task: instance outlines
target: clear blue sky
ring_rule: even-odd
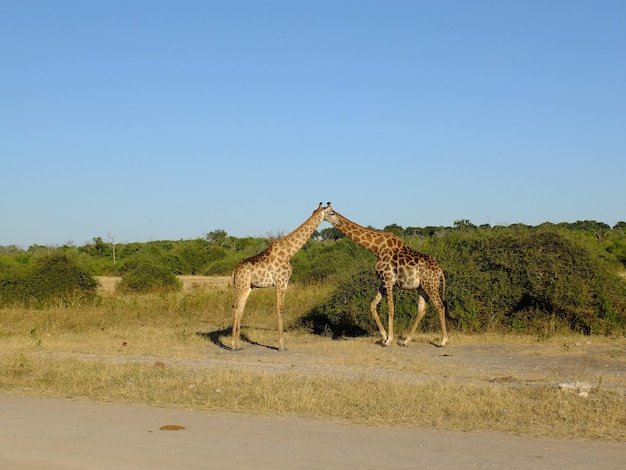
[[[238,237],[288,233],[307,218],[320,201],[331,201],[337,211],[358,223],[381,228],[394,222],[402,226],[450,225],[462,218],[477,224],[543,223],[592,219],[613,225],[626,217],[626,2],[621,0],[427,1],[340,0],[324,1],[132,1],[0,0],[0,245],[84,243],[98,236],[115,235],[117,242],[196,238],[218,228]]]

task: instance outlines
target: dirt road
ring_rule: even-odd
[[[384,467],[398,469],[433,468],[494,469],[626,469],[626,442],[594,442],[521,437],[492,433],[473,433],[420,429],[363,427],[335,422],[255,417],[236,414],[199,413],[187,410],[158,409],[137,405],[116,405],[53,399],[35,399],[0,396],[0,468],[13,470],[110,469],[259,469],[372,469]],[[180,425],[185,430],[159,430],[164,425]]]

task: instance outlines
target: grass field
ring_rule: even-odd
[[[71,398],[121,403],[142,403],[154,406],[338,419],[378,426],[427,426],[452,429],[502,431],[515,434],[617,440],[626,440],[626,338],[567,335],[541,339],[520,335],[463,335],[452,330],[450,344],[442,349],[431,345],[439,333],[423,333],[407,347],[382,348],[375,337],[336,339],[313,335],[299,327],[298,319],[331,293],[331,286],[289,286],[286,302],[286,353],[272,349],[276,338],[275,293],[271,288],[252,293],[243,318],[243,351],[228,351],[232,296],[227,279],[183,278],[185,288],[179,294],[121,295],[112,290],[115,280],[103,279],[102,295],[91,306],[57,307],[41,310],[14,307],[0,310],[0,392],[21,395]]]

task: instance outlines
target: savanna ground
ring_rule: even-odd
[[[182,293],[126,296],[113,292],[114,278],[101,278],[102,300],[92,306],[55,306],[42,310],[6,307],[0,314],[0,392],[15,397],[73,398],[110,403],[144,404],[163,408],[218,412],[237,412],[265,416],[339,420],[367,426],[421,427],[468,431],[504,432],[513,435],[626,442],[626,337],[585,336],[568,333],[544,338],[507,334],[464,335],[451,329],[449,345],[441,349],[433,345],[440,332],[422,333],[407,347],[381,347],[376,337],[336,339],[313,335],[297,324],[297,319],[328,293],[328,287],[292,285],[288,291],[285,342],[288,352],[274,350],[276,336],[273,289],[255,291],[249,299],[243,319],[243,350],[229,351],[232,295],[226,278],[203,278],[184,276]]]

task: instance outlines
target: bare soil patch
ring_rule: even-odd
[[[211,288],[226,289],[230,287],[231,280],[230,276],[213,276],[181,275],[177,277],[183,282],[183,290],[188,290],[196,288],[204,288],[206,287]]]
[[[621,469],[626,467],[626,444],[622,442],[604,442],[518,437],[497,433],[470,433],[419,428],[371,428],[343,423],[295,418],[279,419],[238,414],[204,413],[179,409],[159,409],[138,405],[118,405],[54,399],[26,399],[0,395],[0,406],[3,410],[3,425],[0,429],[0,467],[15,470],[64,469],[193,469],[208,468],[233,469],[313,469],[334,468],[362,470],[389,467],[396,469],[432,468],[495,469]],[[171,423],[186,428],[175,432],[159,430]]]
[[[229,276],[209,276],[187,275],[181,275],[177,277],[181,280],[183,287],[183,291],[200,288],[209,288],[226,289],[230,287],[230,283],[231,281]],[[121,279],[121,277],[109,276],[97,276],[96,278],[100,285],[100,291],[103,293],[111,293],[114,291],[117,284]]]

